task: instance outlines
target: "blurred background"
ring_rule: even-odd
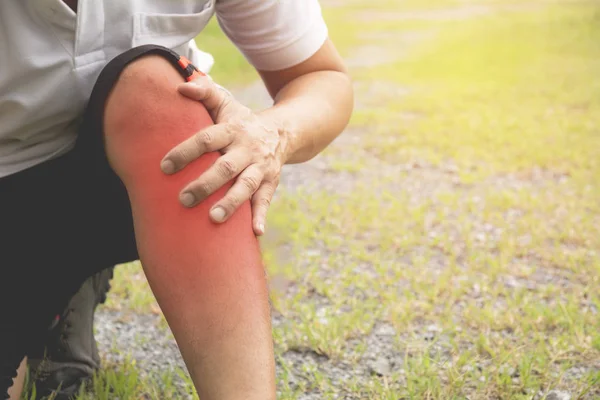
[[[280,399],[600,399],[600,18],[600,1],[386,0],[322,0],[331,36],[347,61],[355,81],[356,107],[350,126],[323,154],[306,164],[286,167],[262,243],[270,283]],[[173,339],[136,262],[117,269],[108,303],[99,309],[96,326],[105,368],[83,399],[173,399],[195,397]],[[270,102],[257,76],[213,21],[196,43],[216,58],[212,76],[244,103],[259,110]]]

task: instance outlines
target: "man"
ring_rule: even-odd
[[[100,366],[100,359],[93,331],[94,314],[98,305],[105,302],[107,294],[109,290],[114,268],[110,267],[88,278],[70,300],[66,308],[57,316],[50,326],[43,343],[39,344],[38,348],[33,348],[29,357],[28,362],[37,392],[43,394],[49,394],[53,392],[56,400],[67,399],[76,393],[83,382],[91,378],[93,374]],[[195,60],[195,64],[203,73],[209,73],[214,64],[214,58],[208,53],[204,52],[197,48],[196,44],[192,41],[189,48],[194,50],[188,54]]]
[[[120,1],[113,0],[33,1],[8,0],[0,3],[0,234],[1,252],[0,300],[4,322],[0,334],[0,394],[9,386],[18,364],[42,343],[49,323],[88,278],[111,265],[140,258],[151,287],[169,323],[198,392],[203,399],[275,399],[274,367],[266,286],[255,235],[263,234],[266,213],[283,164],[307,161],[323,149],[346,126],[352,107],[352,90],[342,62],[329,38],[317,0],[242,0]],[[215,13],[225,32],[258,71],[275,101],[274,107],[254,114],[194,68],[198,53],[191,42]],[[20,391],[17,378],[10,392],[16,400]],[[100,283],[90,293],[104,291]]]

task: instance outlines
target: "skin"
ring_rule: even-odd
[[[179,86],[180,93],[204,104],[217,124],[200,131],[167,153],[161,163],[162,171],[168,174],[178,173],[192,161],[206,152],[217,151],[223,154],[210,169],[183,188],[179,196],[181,203],[187,207],[193,207],[234,178],[235,182],[225,196],[210,209],[210,218],[217,223],[225,222],[246,200],[251,199],[253,215],[253,230],[258,235],[263,235],[267,211],[278,183],[282,166],[287,163],[300,163],[310,159],[322,151],[347,125],[353,106],[353,91],[351,82],[341,58],[331,41],[327,40],[314,55],[304,62],[288,69],[277,71],[259,71],[264,82],[275,101],[274,106],[260,113],[254,113],[205,77]]]
[[[17,373],[17,377],[13,381],[13,385],[8,391],[9,396],[9,400],[18,400],[20,399],[23,386],[25,379],[26,372],[27,358],[24,358],[21,363],[19,367]]]
[[[181,96],[175,88],[183,80],[178,72],[160,56],[147,56],[133,63],[125,69],[110,96],[105,111],[105,145],[110,164],[126,186],[132,208],[137,246],[146,277],[174,335],[200,397],[204,400],[275,399],[275,372],[267,287],[258,241],[252,230],[250,204],[247,200],[226,224],[214,224],[206,215],[211,206],[222,197],[231,183],[227,184],[193,208],[183,207],[177,200],[177,193],[187,180],[207,170],[220,156],[216,152],[206,153],[194,161],[180,174],[169,176],[163,174],[158,167],[164,153],[199,129],[212,125],[212,121],[202,104]]]

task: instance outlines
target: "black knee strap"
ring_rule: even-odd
[[[84,125],[78,138],[78,145],[91,146],[102,144],[103,120],[104,110],[106,101],[111,91],[125,67],[132,62],[143,56],[154,54],[162,56],[164,58],[175,67],[186,81],[205,75],[197,69],[188,59],[167,48],[156,45],[145,45],[136,47],[121,54],[114,58],[104,67],[95,84],[84,117]]]

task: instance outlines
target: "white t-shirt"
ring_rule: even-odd
[[[63,154],[73,147],[80,120],[96,79],[104,66],[117,55],[138,45],[157,44],[170,48],[187,57],[201,69],[207,71],[212,65],[211,57],[199,51],[193,40],[201,31],[215,13],[223,30],[249,61],[259,70],[277,70],[293,66],[309,58],[321,47],[327,36],[327,29],[323,20],[318,0],[79,0],[77,14],[60,0],[0,0],[0,177],[9,175]]]

